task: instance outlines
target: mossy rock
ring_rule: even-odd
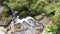
[[[44,18],[45,16],[45,14],[43,13],[40,15],[38,15],[34,17],[36,20],[40,20]]]
[[[29,14],[28,13],[27,11],[23,11],[19,13],[19,16],[21,17],[25,17]]]
[[[10,22],[11,19],[9,17],[8,13],[10,9],[7,7],[5,6],[0,7],[0,9],[2,9],[2,10],[0,10],[0,26],[4,26],[10,24],[8,22]],[[3,8],[3,9],[2,8]]]
[[[4,8],[0,11],[0,15],[4,16],[4,17],[8,16],[8,13],[10,9],[6,7],[2,6]]]
[[[0,20],[0,26],[8,26],[10,23],[11,19],[9,18],[2,18],[4,19]]]
[[[14,25],[15,27],[15,31],[18,32],[23,30],[23,27],[21,23],[18,23]]]

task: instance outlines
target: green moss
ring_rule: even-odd
[[[54,16],[51,17],[55,20],[54,21],[53,23],[55,24],[51,25],[52,24],[47,25],[45,29],[46,29],[45,32],[45,34],[47,34],[51,32],[52,34],[56,34],[57,28],[58,30],[58,25],[60,25],[60,22],[59,24],[58,20],[60,16],[60,9],[59,11],[60,7],[59,9],[56,10],[58,11],[56,11]]]
[[[22,13],[21,9],[22,11],[22,7],[26,7],[27,8],[28,8],[27,12],[28,10],[28,13],[31,13],[29,11],[31,11],[32,14],[35,15],[43,13],[47,14],[45,15],[50,15],[50,17],[52,12],[56,12],[56,11],[60,6],[60,0],[5,0],[4,3],[4,4],[8,5],[8,7],[12,8],[10,9],[21,11],[21,13],[19,13],[19,14],[23,15],[21,14],[26,15]],[[25,9],[23,8],[24,10],[25,12]],[[26,12],[26,14],[27,14],[27,13]],[[52,14],[52,16],[53,16],[53,15]]]
[[[5,10],[4,8],[2,12],[0,12],[4,15],[2,16],[7,16],[9,9],[10,8],[5,8]]]
[[[27,11],[23,11],[21,12],[20,12],[19,16],[22,17],[24,17],[28,15]]]
[[[12,9],[19,10],[20,10],[20,8],[27,5],[29,3],[25,0],[7,0],[3,3],[7,5]]]
[[[5,8],[0,12],[1,18],[0,16],[0,21],[2,19],[3,20],[7,18],[9,10],[9,8]]]
[[[15,24],[15,28],[20,29],[21,28],[21,24],[19,23],[17,24]]]

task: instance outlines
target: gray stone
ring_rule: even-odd
[[[0,20],[0,26],[5,26],[10,24],[11,19],[7,18],[9,19]]]
[[[45,26],[50,23],[50,18],[46,16],[41,20],[39,21]]]
[[[34,17],[36,20],[40,20],[44,18],[45,14],[43,13],[40,15],[38,15]]]

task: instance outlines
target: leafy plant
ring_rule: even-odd
[[[46,33],[44,34],[51,34],[49,33],[53,34],[56,34],[57,28],[58,30],[58,26],[60,23],[58,22],[59,16],[60,18],[60,13],[59,9],[58,9],[53,17],[54,21],[52,24],[48,24],[46,27],[44,32]]]
[[[17,10],[22,13],[21,10],[23,10],[22,7],[25,7],[29,9],[27,10],[29,14],[31,12],[33,15],[38,15],[38,14],[45,13],[45,14],[50,16],[52,12],[56,12],[57,9],[60,7],[60,0],[6,0],[4,1],[4,4],[8,5],[8,7],[10,7],[11,9],[13,9],[13,10]],[[24,11],[27,9],[24,9]],[[31,11],[29,12],[29,11]],[[25,12],[24,13],[25,13]],[[24,14],[23,14],[24,15]]]
[[[25,0],[5,0],[4,3],[4,4],[9,5],[7,6],[14,10],[20,10],[20,8],[27,5],[29,3]]]

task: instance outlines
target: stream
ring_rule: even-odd
[[[12,15],[11,16],[12,20],[10,24],[7,28],[8,29],[10,29],[6,32],[9,34],[39,34],[37,33],[41,34],[44,28],[44,25],[40,22],[34,19],[33,17],[29,16],[25,18],[19,19],[19,16],[17,15],[18,11],[10,10],[12,11]],[[4,29],[3,25],[1,28],[3,29],[1,29],[0,34],[6,34],[6,33],[1,30],[4,30]],[[0,13],[4,8],[4,6],[0,6]]]

